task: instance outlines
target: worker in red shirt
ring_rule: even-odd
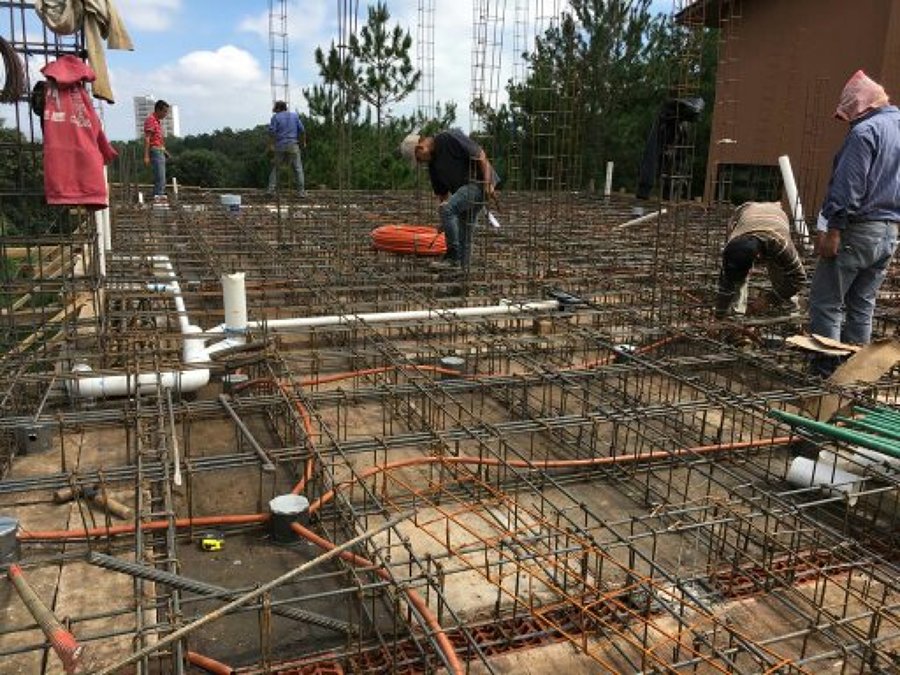
[[[164,135],[161,123],[169,114],[170,106],[165,100],[157,100],[154,106],[154,110],[146,119],[144,123],[144,164],[152,167],[154,183],[154,197],[164,196],[166,183],[166,159],[170,156],[165,147]]]

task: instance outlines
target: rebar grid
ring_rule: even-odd
[[[577,74],[539,93],[528,136],[508,150],[511,159],[533,158],[530,170],[511,160],[508,186],[534,190],[502,194],[499,230],[478,227],[472,271],[458,279],[430,271],[421,259],[374,252],[367,233],[385,222],[421,222],[422,193],[350,191],[352,126],[340,126],[338,192],[312,191],[310,201],[272,203],[246,193],[240,213],[224,213],[216,193],[182,189],[170,209],[116,208],[113,248],[101,279],[91,218],[76,211],[40,238],[0,236],[0,256],[26,262],[3,271],[0,299],[5,338],[0,365],[0,450],[20,452],[0,489],[0,510],[22,514],[23,565],[86,648],[92,668],[148,645],[216,608],[223,599],[90,567],[85,554],[97,550],[161,572],[199,579],[209,588],[249,589],[315,556],[312,545],[279,548],[266,523],[268,498],[294,490],[309,497],[312,533],[337,544],[412,508],[416,518],[355,549],[351,557],[262,597],[255,614],[234,615],[139,663],[141,672],[181,672],[187,651],[200,651],[248,672],[434,672],[458,660],[474,669],[503,672],[497,657],[559,641],[575,646],[592,668],[612,672],[892,672],[899,648],[897,558],[898,477],[890,467],[849,463],[866,481],[854,494],[788,483],[791,459],[852,447],[798,438],[765,415],[772,408],[813,414],[822,395],[897,404],[895,372],[872,384],[836,389],[808,377],[802,355],[770,346],[800,326],[784,320],[728,327],[709,323],[720,252],[731,208],[672,199],[655,220],[633,222],[630,199],[579,193]],[[189,321],[208,332],[224,322],[221,275],[245,272],[250,320],[487,305],[569,294],[556,310],[504,317],[349,323],[311,329],[253,328],[245,347],[218,354],[211,364],[185,364],[181,316],[171,296],[155,288],[172,280],[150,260],[165,255],[181,288]],[[130,397],[83,400],[69,390],[76,365],[102,376],[210,368],[211,382],[196,392],[165,390],[159,381]],[[481,101],[496,105],[505,5],[476,2],[473,88]],[[18,613],[0,632],[0,660],[26,672],[44,668],[44,639],[29,616]],[[139,524],[119,523],[80,500],[68,507],[49,503],[51,490],[97,486],[133,503]],[[558,17],[562,3],[512,7],[517,60]],[[674,65],[673,92],[696,94],[700,43],[693,34]],[[693,140],[678,143],[667,179],[682,186],[692,181]],[[880,334],[895,334],[898,323],[896,282],[889,281],[875,323]],[[227,548],[217,556],[197,551],[198,535],[212,522],[223,528]],[[49,452],[22,456],[18,441],[32,427],[49,431]],[[338,2],[341,55],[357,25],[357,5]],[[55,44],[45,32],[34,54],[64,53],[78,48],[79,35]],[[718,3],[729,10],[720,46],[725,62],[741,3]],[[30,183],[0,197],[0,206],[40,194]],[[24,3],[8,3],[9,25],[24,27]],[[35,138],[34,123],[19,104],[15,125]],[[433,3],[419,2],[424,34],[433,29]],[[819,130],[809,125],[805,152],[818,151]],[[419,50],[420,64],[433,59],[432,37]],[[420,108],[433,106],[427,71]],[[719,177],[719,198],[731,193],[728,175]],[[353,629],[336,635],[328,622]]]
[[[180,366],[182,338],[171,298],[148,289],[165,279],[145,259],[166,254],[177,272],[190,321],[208,330],[223,322],[218,278],[235,270],[247,273],[250,319],[485,304],[528,297],[517,227],[528,228],[536,198],[506,199],[505,234],[480,238],[484,264],[463,281],[445,282],[413,260],[371,252],[366,238],[379,213],[404,211],[404,195],[381,194],[287,208],[281,215],[253,202],[237,217],[219,213],[214,200],[181,198],[193,208],[163,212],[124,210],[118,214],[116,249],[129,254],[109,256],[103,350],[76,333],[46,357],[17,358],[6,389],[28,384],[48,400],[37,420],[57,429],[65,449],[79,429],[120,435],[128,452],[101,468],[110,489],[132,490],[146,522],[161,518],[170,525],[135,538],[137,557],[169,570],[182,559],[193,530],[175,529],[174,518],[211,516],[223,512],[208,492],[219,478],[238,471],[253,487],[240,512],[263,511],[266,499],[312,468],[303,490],[313,503],[316,529],[335,542],[410,505],[420,510],[416,521],[369,545],[370,570],[347,567],[289,589],[274,601],[302,608],[338,598],[339,617],[360,627],[351,641],[321,634],[330,654],[275,639],[287,619],[266,616],[258,653],[269,662],[305,656],[321,665],[359,660],[397,672],[439,664],[434,631],[407,605],[399,588],[419,591],[465,658],[489,662],[498,644],[478,627],[487,616],[503,625],[529,626],[545,640],[570,640],[601,668],[807,672],[821,663],[843,662],[847,673],[889,667],[897,639],[896,590],[889,546],[894,530],[898,484],[890,474],[879,475],[852,509],[840,495],[789,486],[784,479],[797,444],[764,416],[769,407],[793,409],[827,391],[805,376],[802,356],[768,351],[750,326],[739,341],[703,326],[715,278],[703,259],[715,255],[710,215],[686,205],[682,233],[697,254],[684,270],[656,268],[647,250],[655,225],[619,227],[630,216],[616,200],[600,208],[585,197],[571,197],[579,216],[565,237],[547,239],[554,274],[541,278],[540,287],[581,292],[575,304],[533,316],[357,324],[294,331],[253,330],[247,339],[261,348],[228,355],[212,366],[218,376],[241,370],[252,385],[232,392],[231,405],[279,470],[266,479],[258,456],[237,429],[224,445],[201,447],[212,428],[236,428],[216,393],[173,398],[172,410],[187,490],[168,505],[173,443],[166,397],[147,391],[131,405],[99,400],[94,408],[73,410],[61,391],[73,363],[88,363],[98,372],[147,373]],[[165,635],[207,605],[156,586],[152,599],[140,603],[136,636]],[[37,498],[55,486],[96,482],[99,466],[83,465],[3,481],[0,499]],[[679,308],[677,323],[657,324],[649,280],[685,278],[692,279],[665,301]],[[772,623],[759,626],[730,618],[751,601]],[[846,395],[896,399],[896,386],[887,381]],[[464,359],[463,372],[453,375],[433,370],[447,354]],[[127,630],[121,626],[84,634],[89,648]],[[352,271],[328,261],[349,254],[358,260]],[[11,433],[27,418],[12,416],[0,424]],[[72,616],[73,631],[88,624],[89,612]],[[390,582],[374,576],[374,568],[388,570]],[[32,552],[59,549],[47,540]],[[215,650],[208,637],[199,635],[199,645]],[[528,644],[509,638],[508,650]],[[22,654],[21,642],[3,653]]]

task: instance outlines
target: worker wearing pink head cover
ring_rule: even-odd
[[[865,344],[870,341],[877,293],[884,279],[897,246],[897,228],[900,221],[900,110],[891,104],[884,88],[860,70],[849,79],[842,92],[834,116],[849,123],[849,132],[836,156],[821,216],[828,230],[821,234],[818,248],[819,258],[811,284],[809,300],[811,333],[855,344]],[[814,372],[828,376],[837,363],[818,358],[813,364]]]

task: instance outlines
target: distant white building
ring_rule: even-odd
[[[151,95],[134,97],[135,132],[136,138],[143,139],[143,125],[148,115],[152,113],[157,99]],[[163,121],[162,126],[164,134],[168,137],[181,138],[179,109],[177,105],[173,105],[170,101],[170,112],[168,117]]]

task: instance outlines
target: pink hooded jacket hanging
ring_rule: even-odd
[[[102,167],[116,157],[117,153],[106,138],[85,87],[85,82],[91,82],[96,78],[93,70],[80,59],[68,54],[45,66],[41,72],[49,79],[43,117],[45,197],[48,204],[75,205],[102,208],[108,205],[107,184]]]

